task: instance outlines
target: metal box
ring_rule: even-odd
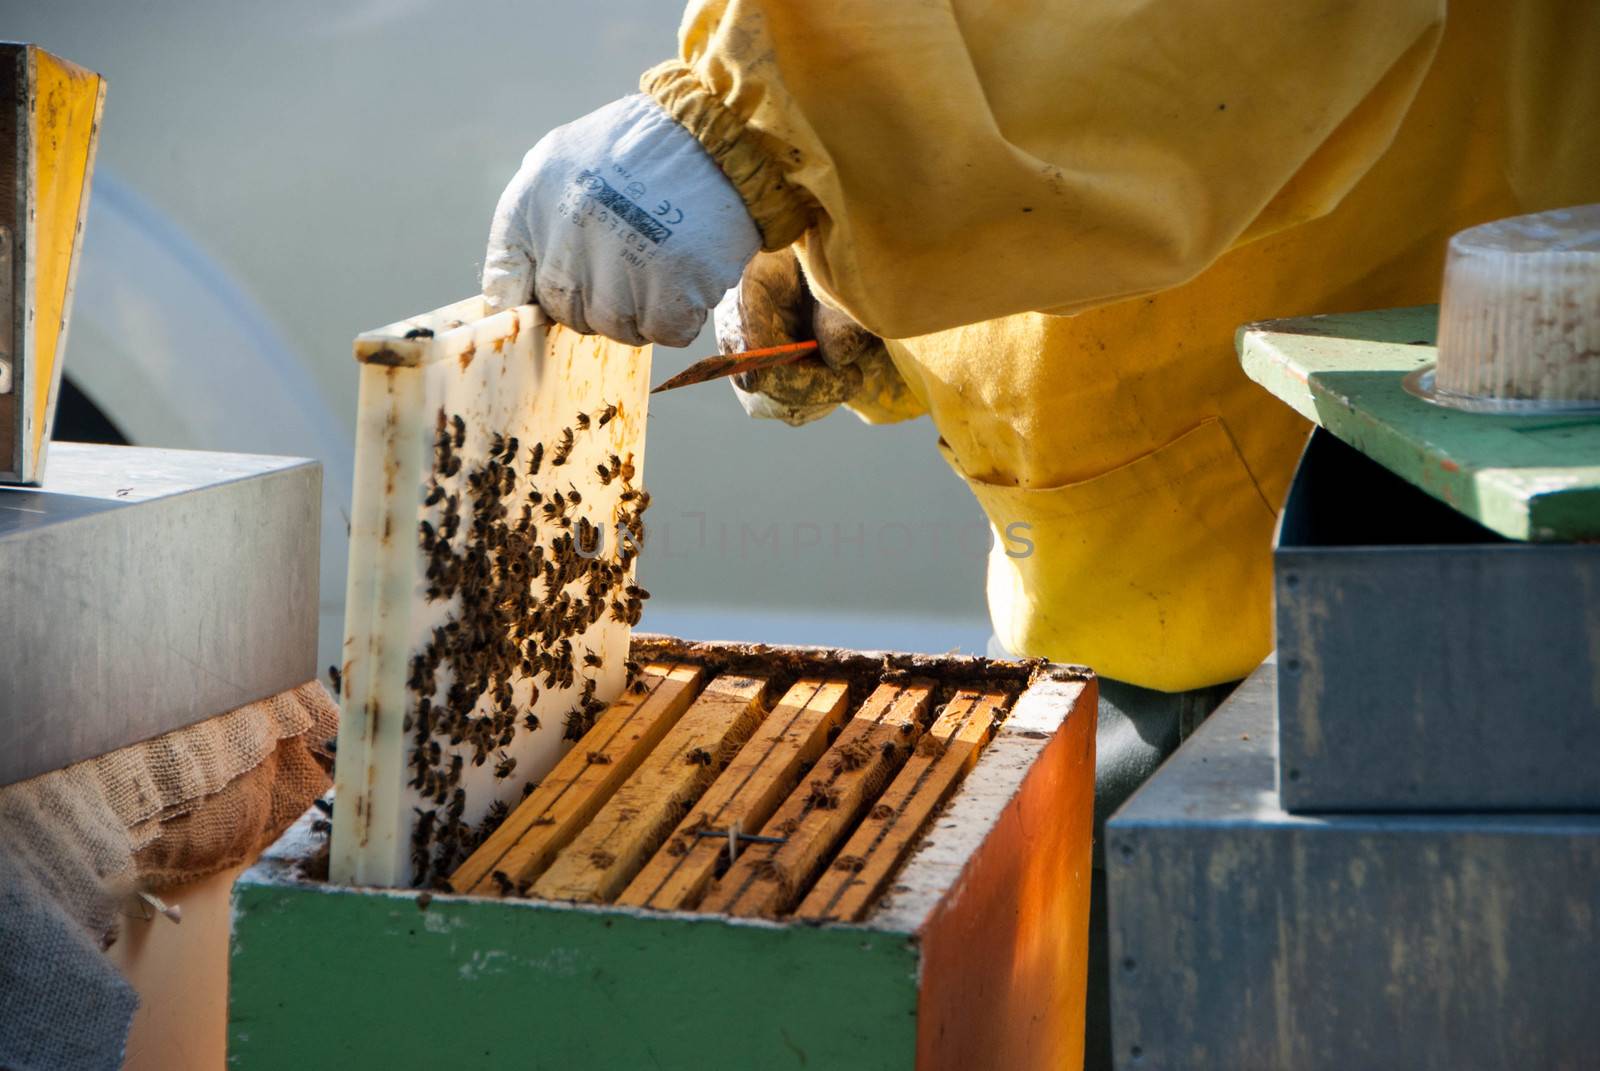
[[[1273,666],[1254,675],[1107,824],[1110,899],[1114,1043],[1118,1066],[1131,1071],[1284,1068],[1302,1071],[1393,1068],[1407,1071],[1594,1067],[1600,1037],[1600,816],[1453,814],[1299,816],[1286,812],[1275,788]]]
[[[1306,449],[1284,508],[1275,548],[1281,800],[1288,811],[1600,810],[1600,570],[1600,544],[1512,542],[1473,522],[1320,429]]]
[[[303,821],[235,884],[230,975],[230,1067],[254,1069],[307,1067],[915,1069],[1055,1069],[1078,1066],[1082,1049],[1094,761],[1095,683],[1085,670],[1029,663],[676,641],[636,635],[631,652],[638,660],[686,663],[712,674],[766,679],[776,694],[817,678],[846,680],[852,701],[884,687],[982,688],[1015,697],[973,766],[916,836],[883,893],[850,922],[805,922],[805,907],[759,918],[634,906],[627,895],[601,904],[338,885],[326,880],[327,846]],[[895,808],[892,785],[846,835],[853,840]],[[859,874],[844,844],[820,859],[830,872]],[[822,756],[794,791],[815,792],[814,776],[845,776]],[[724,773],[756,779],[739,768],[742,750]],[[848,752],[849,723],[833,744]],[[900,773],[922,779],[909,756]],[[588,759],[609,770],[616,757]]]
[[[0,625],[0,785],[17,781],[180,728],[315,679],[321,466],[304,459],[57,442],[44,487],[0,489],[0,586],[9,608]]]

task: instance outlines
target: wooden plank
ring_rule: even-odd
[[[862,821],[830,867],[821,876],[794,913],[796,918],[819,921],[859,919],[876,899],[927,823],[975,764],[1011,699],[1005,692],[959,691],[919,742],[912,756]]]
[[[727,839],[701,836],[699,830],[736,828],[744,832],[757,832],[828,745],[831,736],[848,712],[848,683],[808,677],[796,682],[694,809],[617,900],[621,905],[673,910],[691,909],[700,901],[727,849]]]
[[[704,899],[702,910],[745,917],[776,917],[794,905],[843,837],[914,746],[934,687],[927,681],[879,685],[837,739],[812,774],[788,799],[762,830],[762,835],[786,838],[782,844],[750,845]]]
[[[279,885],[243,880],[234,898],[228,1050],[235,1067],[248,1069],[370,1068],[453,1071],[504,1071],[508,1068],[694,1071],[835,1071],[913,1068],[920,951],[909,935],[864,940],[857,929],[732,925],[687,915],[580,909],[529,901],[437,896],[423,908],[414,897],[312,885]]]
[[[1600,536],[1600,424],[1592,414],[1514,415],[1466,412],[1435,405],[1409,394],[1402,382],[1409,373],[1436,361],[1437,306],[1265,321],[1244,326],[1237,337],[1244,372],[1306,417],[1424,491],[1508,539],[1543,541],[1590,540]]]
[[[533,886],[532,895],[545,899],[608,902],[622,891],[765,716],[766,680],[728,675],[714,679],[652,753]]]
[[[1091,865],[1097,690],[1093,681],[1045,678],[1019,697],[974,770],[892,882],[888,898],[872,911],[867,926],[876,931],[910,923],[922,946],[916,1071],[959,1071],[979,1067],[1024,1071],[1082,1067]],[[1139,970],[1149,971],[1148,961],[1140,957]]]
[[[653,663],[643,669],[644,693],[629,691],[609,706],[586,735],[567,753],[533,793],[526,798],[450,878],[453,892],[496,893],[537,877],[626,780],[688,708],[701,687],[703,670],[691,664]]]

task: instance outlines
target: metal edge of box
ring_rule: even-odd
[[[27,310],[30,276],[27,266],[32,254],[27,211],[29,161],[28,74],[32,62],[28,45],[8,42],[0,44],[0,56],[12,59],[12,69],[0,73],[7,83],[0,105],[5,114],[0,120],[0,135],[7,143],[2,153],[14,164],[10,175],[0,172],[0,177],[11,180],[0,192],[5,201],[0,214],[0,228],[9,232],[10,289],[5,296],[9,302],[9,336],[5,341],[11,366],[11,390],[4,403],[12,408],[10,435],[11,465],[0,472],[0,482],[14,483],[27,478],[26,400],[29,396],[24,380],[29,363]]]

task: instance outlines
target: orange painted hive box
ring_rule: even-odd
[[[1081,1062],[1094,761],[1095,681],[1085,670],[1041,663],[692,642],[635,636],[628,687],[518,804],[472,829],[444,810],[420,814],[415,837],[460,839],[465,860],[438,890],[390,890],[329,884],[325,840],[312,813],[236,885],[232,958],[230,1065],[300,1068],[311,1051],[339,1066],[770,1068],[1068,1068]]]

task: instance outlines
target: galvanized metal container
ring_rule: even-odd
[[[1600,1040],[1600,815],[1423,814],[1298,816],[1287,811],[1275,787],[1273,666],[1254,675],[1107,824],[1115,1052],[1119,1068],[1193,1071],[1284,1068],[1306,1071],[1392,1068],[1410,1071],[1594,1067]]]
[[[0,625],[0,786],[184,727],[315,679],[321,466],[307,459],[68,443],[58,443],[43,488],[0,488],[0,585],[10,608]]]
[[[1285,506],[1275,546],[1280,796],[1288,811],[1600,810],[1600,545],[1512,542],[1487,530],[1320,429],[1308,445]]]

